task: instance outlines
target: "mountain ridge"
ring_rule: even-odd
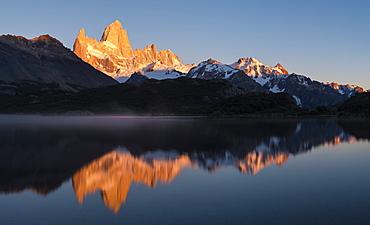
[[[312,110],[320,106],[330,107],[342,101],[347,99],[357,93],[365,92],[362,88],[355,85],[340,85],[336,83],[324,83],[313,80],[306,76],[293,73],[291,74],[287,74],[288,71],[279,63],[274,67],[267,66],[255,58],[250,57],[248,58],[241,58],[234,63],[227,65],[211,59],[207,61],[202,62],[197,66],[192,68],[187,75],[187,77],[206,79],[220,78],[232,81],[232,77],[239,71],[244,74],[239,74],[239,78],[247,77],[256,82],[266,90],[276,93],[282,92],[286,92],[292,95],[296,100],[298,105]],[[239,86],[243,81],[239,79],[232,82],[234,85]],[[259,90],[256,92],[263,92]]]
[[[48,35],[42,35],[32,39],[28,39],[21,36],[3,35],[0,38],[0,94],[5,96],[11,96],[18,95],[43,88],[57,88],[74,92],[90,88],[113,85],[117,82],[99,71],[97,71],[88,64],[84,62],[71,51],[67,48],[58,40]]]

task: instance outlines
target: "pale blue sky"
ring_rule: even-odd
[[[134,0],[128,1],[120,0],[90,1],[76,0],[53,1],[47,0],[2,1],[0,9],[0,34],[9,34],[20,35],[31,38],[44,34],[49,34],[63,42],[66,47],[71,48],[80,28],[84,28],[88,36],[99,40],[105,27],[118,19],[127,30],[133,48],[142,48],[150,44],[156,44],[158,49],[170,49],[185,63],[196,63],[211,58],[229,64],[241,57],[254,57],[266,64],[272,66],[279,62],[289,71],[305,75],[320,81],[334,81],[345,84],[356,84],[370,90],[370,72],[368,66],[370,62],[370,1],[360,0],[345,1],[337,0],[306,1],[278,0],[243,0],[183,1],[173,0],[156,1]]]

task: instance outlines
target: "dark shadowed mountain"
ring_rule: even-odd
[[[337,109],[337,113],[339,116],[350,117],[370,117],[370,92],[365,92],[367,93],[359,93],[353,96],[347,100],[341,103]]]
[[[49,36],[45,35],[29,40],[20,36],[4,35],[0,37],[0,95],[5,96],[13,96],[45,88],[56,88],[74,92],[86,89],[114,85],[117,81],[96,70],[91,66],[83,61],[56,39]]]
[[[127,83],[131,83],[138,84],[138,85],[142,83],[148,79],[149,79],[148,77],[143,75],[139,73],[136,73],[135,71],[135,73],[130,76],[130,78],[125,82]]]
[[[286,75],[273,75],[262,77],[254,78],[257,80],[267,89],[271,91],[276,93],[281,92],[286,92],[290,94],[296,98],[298,104],[302,106],[310,109],[314,109],[319,106],[325,106],[327,107],[335,105],[335,104],[348,98],[348,95],[344,95],[339,92],[335,89],[330,86],[311,79],[308,77],[302,75],[292,74]]]
[[[91,89],[77,93],[72,93],[64,91],[43,90],[17,97],[0,101],[0,112],[5,113],[58,114],[62,114],[74,111],[88,111],[98,114],[132,113],[186,114],[200,114],[204,108],[229,97],[244,93],[244,91],[236,87],[225,80],[219,79],[210,80],[192,79],[182,77],[177,79],[157,80],[149,79],[140,85],[125,83],[102,88]]]

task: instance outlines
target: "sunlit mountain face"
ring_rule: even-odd
[[[84,61],[106,74],[123,82],[135,72],[146,75],[151,78],[163,79],[172,78],[176,78],[188,72],[194,65],[185,65],[180,61],[179,57],[169,50],[163,50],[157,51],[157,47],[153,44],[147,46],[143,49],[132,49],[127,33],[126,29],[123,29],[121,23],[117,20],[105,28],[103,35],[99,42],[95,39],[89,37],[85,35],[85,31],[82,27],[74,43],[74,53]]]
[[[100,192],[105,205],[115,212],[125,203],[131,186],[135,184],[143,184],[153,189],[159,184],[171,184],[185,169],[206,171],[210,173],[216,173],[230,167],[237,173],[248,175],[258,175],[265,168],[272,166],[282,167],[292,156],[310,152],[316,148],[357,142],[358,139],[369,140],[369,137],[356,133],[354,127],[365,130],[370,124],[360,120],[294,119],[276,120],[264,119],[225,119],[171,118],[162,117],[156,118],[99,117],[75,118],[34,117],[24,121],[15,115],[0,121],[0,170],[1,174],[0,193],[19,193],[25,190],[30,190],[39,194],[46,195],[58,189],[62,183],[71,179],[77,199],[82,204],[89,194]]]

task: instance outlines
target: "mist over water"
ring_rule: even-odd
[[[63,224],[67,221],[74,224],[84,223],[97,224],[108,221],[112,224],[132,224],[165,223],[188,224],[195,220],[199,224],[222,224],[239,223],[264,224],[268,223],[295,224],[325,224],[329,223],[344,224],[355,221],[359,224],[370,219],[364,212],[370,209],[370,194],[366,193],[370,186],[370,177],[367,172],[370,167],[370,147],[368,130],[370,122],[366,120],[311,119],[275,119],[172,117],[141,117],[119,116],[82,117],[0,116],[0,202],[1,218],[7,222],[1,224],[20,224],[25,221],[29,224]],[[32,208],[33,203],[40,207]],[[20,211],[23,217],[17,216]]]

